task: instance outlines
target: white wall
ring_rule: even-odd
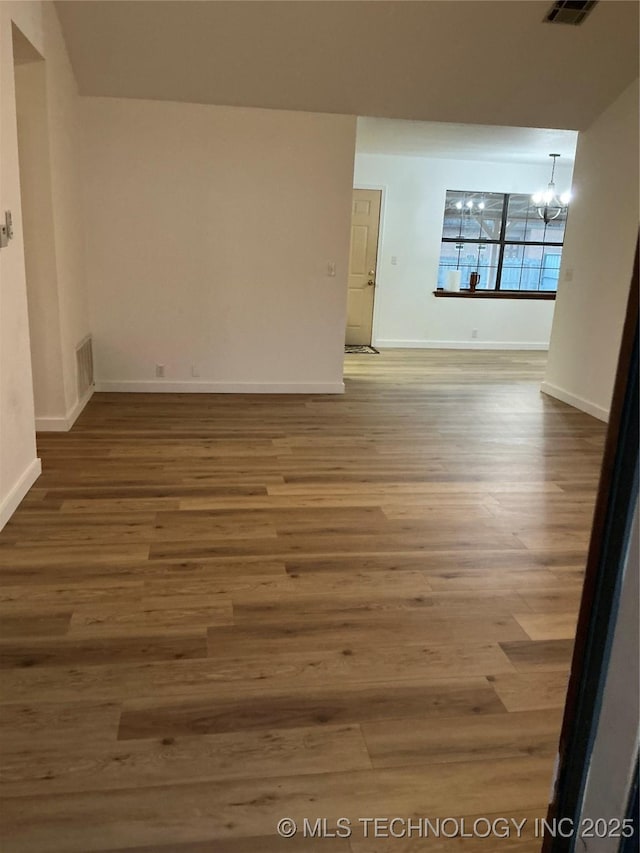
[[[638,81],[636,81],[579,137],[574,174],[574,198],[568,222],[546,375],[542,390],[603,420],[608,418],[638,232]]]
[[[66,428],[79,411],[75,374],[75,346],[89,331],[85,291],[82,225],[78,172],[77,93],[54,4],[28,1],[0,3],[0,137],[1,149],[0,192],[3,209],[12,209],[16,236],[0,254],[0,529],[7,520],[39,473],[40,463],[36,456],[35,432],[36,418],[32,372],[20,181],[12,23],[44,59],[44,78],[30,90],[30,96],[41,99],[36,107],[46,103],[46,118],[41,111],[39,133],[48,135],[50,186],[43,193],[49,192],[55,221],[39,247],[46,258],[40,268],[41,277],[49,270],[47,290],[46,305],[58,303],[59,313],[46,328],[46,335],[58,339],[50,349],[51,357],[60,360],[49,374],[57,384],[54,389],[38,380],[45,411],[53,416],[50,421],[39,425]],[[31,226],[37,221],[39,213],[30,210]],[[47,172],[45,168],[37,174],[45,181]],[[42,312],[37,296],[35,303]]]
[[[549,164],[535,165],[453,160],[408,156],[356,154],[354,187],[383,187],[383,206],[373,337],[375,345],[412,347],[547,348],[554,309],[554,301],[502,299],[471,299],[439,298],[432,295],[437,279],[446,189],[527,193],[547,185],[550,173]],[[556,182],[560,190],[569,189],[572,169],[559,162]],[[396,256],[397,264],[392,266],[391,257]],[[476,328],[477,340],[471,337]]]
[[[354,117],[116,99],[83,98],[85,141],[84,172],[90,294],[98,389],[109,390],[341,392],[355,127]],[[155,364],[165,364],[165,380],[156,380]],[[336,277],[327,277],[328,262],[336,263]]]
[[[30,3],[0,3],[0,195],[3,210],[10,209],[14,217],[15,236],[8,246],[0,250],[0,528],[4,525],[40,471],[40,462],[36,455],[33,397],[22,230],[15,101],[12,35],[12,18],[18,20],[22,28],[38,46],[42,44],[42,23],[37,10]]]
[[[54,231],[54,213],[51,186],[45,64],[42,59],[16,65],[15,78],[22,218],[34,400],[36,418],[52,418],[66,413],[66,404],[62,363],[62,348]]]
[[[604,820],[608,826],[615,825],[612,821],[624,819],[637,755],[640,731],[639,722],[639,695],[640,681],[638,673],[639,623],[639,570],[640,562],[638,502],[637,497],[624,566],[617,612],[614,617],[614,627],[595,739],[583,796],[580,825],[587,817],[594,821]],[[590,853],[618,853],[620,840],[612,834],[608,837],[583,839],[584,850]]]
[[[81,171],[80,167],[81,141],[79,114],[80,99],[53,2],[45,2],[43,6],[45,29],[44,55],[47,84],[47,112],[49,131],[49,152],[51,168],[51,190],[54,207],[54,228],[62,358],[62,368],[66,410],[61,428],[68,428],[79,414],[85,400],[78,400],[76,368],[76,348],[90,332],[86,274],[84,225],[82,211]],[[52,422],[51,429],[59,426]]]
[[[33,377],[34,404],[37,429],[68,429],[85,401],[78,401],[75,352],[78,345],[89,332],[79,162],[78,93],[53,3],[25,3],[37,14],[40,32],[37,48],[18,27],[14,42],[15,58],[15,92],[24,251]]]

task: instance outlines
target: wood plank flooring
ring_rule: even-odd
[[[70,433],[38,436],[44,473],[0,536],[0,650],[1,848],[4,853],[308,853],[370,853],[539,851],[533,820],[544,815],[557,741],[605,430],[604,424],[539,393],[545,354],[406,350],[347,357],[345,396],[96,395]],[[365,834],[358,818],[464,818],[471,824],[476,817],[528,819],[521,837],[392,838]],[[355,821],[352,838],[279,838],[275,825],[283,817]]]

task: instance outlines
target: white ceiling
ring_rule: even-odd
[[[559,164],[568,165],[573,163],[578,133],[573,131],[478,125],[464,125],[447,123],[406,121],[366,117],[358,119],[357,134],[357,153],[409,155],[435,158],[509,162],[525,164],[550,165],[549,153],[561,154]]]
[[[552,0],[344,0],[339,2],[270,0],[202,0],[159,0],[107,2],[100,0],[60,0],[56,4],[81,94],[302,110],[446,122],[584,129],[638,76],[638,4],[632,0],[601,0],[581,27],[542,23]]]

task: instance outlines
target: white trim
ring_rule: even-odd
[[[66,417],[39,417],[35,419],[35,426],[36,432],[64,432],[69,430],[68,422]]]
[[[102,392],[165,393],[222,393],[245,394],[344,394],[344,382],[286,382],[282,383],[272,382],[238,382],[143,380],[104,380],[96,382],[96,390]]]
[[[38,458],[34,458],[23,473],[18,479],[0,505],[0,531],[4,527],[41,473],[41,460]]]
[[[468,341],[400,340],[388,340],[378,339],[373,346],[381,348],[402,348],[435,349],[482,350],[529,350],[546,351],[549,347],[548,342],[517,342],[483,341],[478,340]]]
[[[69,424],[68,429],[72,429],[71,428],[92,397],[95,390],[95,385],[92,385],[81,400],[78,400],[73,408],[67,414],[67,420]]]
[[[62,432],[69,431],[91,398],[96,386],[92,386],[82,399],[77,401],[75,405],[70,409],[64,417],[37,417],[35,420],[36,431],[41,432]]]
[[[553,397],[598,419],[605,422],[609,421],[609,411],[595,403],[573,394],[566,390],[545,381],[540,386],[541,392],[549,396]]]

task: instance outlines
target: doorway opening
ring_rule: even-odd
[[[12,30],[15,73],[15,87],[22,221],[33,389],[36,424],[65,408],[56,266],[53,204],[51,190],[51,163],[49,141],[47,90],[44,58],[14,24]]]

